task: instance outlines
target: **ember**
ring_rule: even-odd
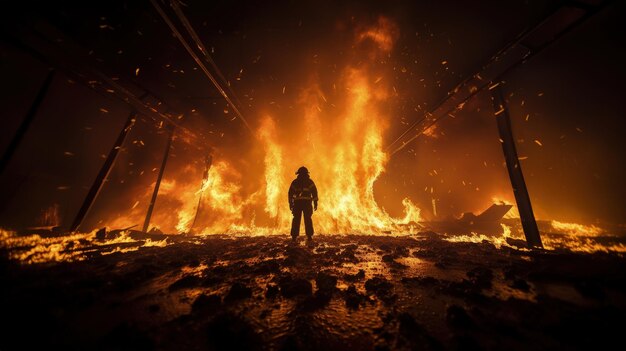
[[[113,1],[84,5],[19,2],[4,10],[1,38],[3,92],[0,102],[5,117],[0,132],[0,307],[6,320],[0,349],[125,349],[294,350],[525,349],[604,349],[620,347],[626,304],[626,229],[623,97],[619,88],[626,77],[623,23],[626,3],[613,1],[545,2],[525,1],[457,3],[330,1],[231,2],[162,0],[137,2]],[[306,229],[297,227],[302,214]]]

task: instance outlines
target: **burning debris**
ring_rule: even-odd
[[[504,244],[498,248],[488,240],[469,242],[442,240],[450,237],[425,232],[415,236],[320,236],[312,244],[292,243],[287,235],[250,237],[246,236],[167,237],[163,246],[138,245],[138,234],[129,230],[97,247],[103,254],[87,251],[88,260],[71,259],[57,265],[31,261],[31,265],[9,265],[10,269],[2,271],[3,294],[2,307],[10,323],[1,344],[5,347],[35,347],[42,343],[57,347],[93,347],[100,345],[115,348],[130,346],[151,349],[192,348],[231,348],[237,345],[276,350],[288,346],[303,349],[336,348],[352,349],[454,347],[469,343],[479,348],[524,347],[530,343],[536,346],[560,344],[573,347],[607,345],[616,342],[623,324],[624,279],[623,256],[617,254],[531,251]],[[73,238],[80,241],[100,242],[87,234]],[[25,330],[37,333],[41,338],[20,338]],[[87,324],[83,319],[96,313],[98,318]],[[573,320],[594,320],[592,324],[576,324]],[[545,333],[556,328],[566,333]]]
[[[168,237],[164,235],[147,234],[139,231],[131,231],[130,228],[113,230],[107,230],[107,228],[102,228],[89,233],[79,233],[66,235],[59,231],[52,231],[46,232],[39,229],[34,229],[37,234],[16,233],[2,230],[0,246],[3,250],[7,250],[8,259],[15,260],[30,264],[53,262],[70,262],[86,260],[94,255],[98,256],[111,254],[117,252],[126,252],[135,251],[142,247],[165,247],[168,243]]]
[[[463,19],[441,15],[442,7],[405,2],[391,4],[347,1],[341,4],[305,3],[231,4],[150,0],[146,2],[101,5],[88,12],[56,3],[8,16],[3,36],[8,114],[26,113],[5,123],[6,142],[0,166],[0,238],[0,305],[8,322],[0,349],[258,349],[333,350],[448,349],[607,348],[620,342],[626,296],[624,211],[611,202],[599,210],[595,197],[621,198],[622,173],[613,159],[620,147],[599,145],[614,131],[598,131],[599,121],[619,109],[596,96],[620,96],[602,84],[577,85],[566,66],[581,58],[586,68],[595,60],[564,44],[550,54],[561,58],[566,77],[546,69],[536,83],[531,60],[563,35],[581,35],[573,28],[596,15],[614,27],[621,22],[602,11],[613,2],[585,2],[585,7],[564,4],[548,8],[532,3],[465,7]],[[315,236],[306,241],[288,240],[293,213],[309,211],[291,203],[291,199],[313,201]],[[301,174],[310,172],[317,190],[288,190],[295,169]],[[586,96],[567,101],[567,91],[595,89]],[[598,62],[623,66],[619,52]],[[599,106],[609,106],[590,123],[587,118]]]

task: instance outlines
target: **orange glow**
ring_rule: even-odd
[[[437,133],[437,125],[434,125],[424,130],[422,134],[425,136],[433,138],[437,138],[439,136]]]
[[[50,237],[42,237],[38,235],[19,236],[14,232],[0,229],[0,247],[9,250],[9,258],[30,264],[52,262],[68,262],[85,260],[88,253],[95,252],[104,255],[120,252],[135,251],[142,247],[150,247],[154,246],[163,247],[168,244],[166,239],[158,240],[145,239],[141,241],[133,239],[127,231],[121,231],[119,236],[105,241],[96,240],[96,230],[89,233],[77,233],[69,235]],[[127,244],[126,248],[115,244]]]
[[[587,236],[591,237],[593,236],[597,236],[603,233],[602,229],[596,226],[592,225],[584,225],[580,224],[563,222],[552,220],[551,225],[554,230],[559,233],[581,236]]]
[[[176,197],[169,201],[180,205],[170,209],[178,214],[176,228],[179,232],[189,232],[196,210],[197,199],[202,196],[200,217],[193,231],[204,234],[217,233],[244,233],[249,234],[288,233],[291,220],[286,193],[295,171],[300,165],[307,165],[319,190],[320,199],[319,210],[313,215],[317,233],[379,233],[384,232],[405,233],[418,226],[421,211],[408,199],[401,200],[405,210],[402,218],[393,218],[378,205],[374,197],[374,184],[384,170],[389,157],[383,150],[383,137],[389,116],[382,114],[380,107],[392,90],[381,77],[381,72],[372,72],[373,60],[345,66],[340,72],[336,84],[336,90],[341,93],[334,105],[326,97],[331,92],[324,92],[316,80],[300,91],[292,116],[286,121],[265,112],[255,132],[254,154],[263,158],[263,171],[237,169],[226,157],[217,159],[208,172],[207,180],[199,191],[190,191],[194,186],[170,181],[159,194],[160,198]],[[378,45],[371,49],[375,55],[392,50],[397,28],[393,23],[383,17],[374,27],[363,30],[357,37],[357,43],[369,38]],[[162,214],[153,221],[156,225],[172,226]],[[264,180],[250,191],[251,178]]]
[[[619,243],[604,243],[600,241],[594,240],[595,236],[600,235],[601,231],[599,227],[553,221],[552,224],[564,229],[560,229],[562,233],[567,230],[571,231],[565,236],[553,233],[542,233],[542,241],[546,250],[567,250],[572,252],[587,253],[594,253],[598,252],[623,254],[626,253],[626,245]],[[512,247],[506,239],[514,239],[524,242],[524,236],[521,228],[513,228],[505,224],[500,224],[503,229],[502,235],[487,235],[473,232],[468,235],[457,235],[444,237],[444,240],[452,242],[462,242],[479,243],[488,242],[492,244],[497,248],[506,247]],[[530,249],[515,246],[516,249],[526,251]],[[581,235],[585,230],[587,234]],[[596,234],[589,235],[591,232]]]
[[[512,205],[513,207],[505,214],[503,218],[511,219],[514,218],[520,218],[520,215],[517,207],[514,200],[512,198],[510,201],[509,197],[504,196],[500,195],[496,195],[491,197],[494,204],[503,204]]]
[[[358,41],[371,40],[377,45],[378,49],[384,52],[389,52],[393,47],[396,37],[397,37],[398,29],[395,23],[384,17],[380,17],[376,26],[367,29],[361,32],[358,36]]]

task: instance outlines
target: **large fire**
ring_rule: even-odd
[[[384,107],[393,93],[388,65],[379,65],[391,54],[399,30],[389,19],[381,18],[375,25],[357,30],[351,47],[356,59],[336,68],[331,91],[314,73],[306,86],[300,88],[287,113],[279,114],[259,110],[250,151],[239,150],[239,155],[216,147],[211,162],[204,165],[200,162],[169,165],[160,186],[155,210],[149,228],[158,228],[167,233],[268,235],[288,233],[291,225],[291,214],[288,207],[287,190],[297,168],[304,165],[308,167],[319,191],[319,209],[312,217],[317,234],[415,234],[420,227],[420,209],[408,198],[396,198],[404,206],[404,214],[398,218],[391,216],[375,199],[374,184],[385,171],[389,158],[383,147],[391,116]],[[168,246],[168,240],[132,237],[130,231],[122,230],[113,238],[101,239],[95,229],[89,233],[76,233],[66,236],[19,236],[12,232],[0,230],[0,248],[15,249],[10,257],[29,263],[81,260],[93,252],[104,254],[137,250],[140,246]],[[626,252],[626,247],[621,242],[605,241],[612,236],[597,226],[551,221],[548,227],[541,228],[545,248],[549,250],[562,249],[583,252]],[[98,224],[112,229],[138,226],[142,223],[155,186],[153,182],[137,191],[131,204],[117,213],[97,214]],[[453,242],[489,242],[498,247],[512,245],[523,240],[522,228],[514,222],[521,216],[514,205],[505,218],[501,235],[473,232],[467,235],[451,235],[441,233],[443,239]],[[59,209],[56,205],[42,213],[41,224],[51,228],[59,224]],[[490,202],[513,204],[512,194],[505,191],[492,197]],[[438,138],[440,131],[433,125],[422,134],[427,137]],[[437,201],[432,198],[433,213],[437,218]],[[199,237],[185,237],[193,242]]]
[[[156,208],[150,226],[166,232],[211,234],[216,233],[242,233],[248,235],[285,233],[289,231],[291,216],[288,206],[287,191],[296,169],[303,165],[308,167],[319,191],[319,209],[314,215],[314,223],[317,233],[360,233],[364,234],[414,232],[420,221],[420,211],[408,198],[400,199],[404,207],[404,215],[399,218],[391,217],[377,202],[374,195],[374,184],[385,169],[389,156],[384,152],[383,138],[391,116],[385,114],[383,106],[393,90],[385,76],[392,74],[379,66],[380,61],[389,55],[399,31],[392,21],[382,17],[375,25],[357,30],[353,39],[354,62],[345,64],[333,78],[332,91],[323,91],[317,78],[310,79],[307,86],[301,87],[288,116],[276,116],[260,110],[251,152],[239,150],[237,155],[217,149],[210,167],[206,172],[197,164],[167,170],[159,191]],[[154,183],[136,196],[136,202],[132,209],[117,217],[102,220],[102,224],[117,229],[140,223]],[[237,159],[243,157],[251,159],[247,166],[241,166]],[[331,93],[334,97],[332,102],[327,98]]]
[[[217,160],[209,170],[202,188],[191,196],[187,190],[179,193],[188,198],[181,202],[194,205],[178,209],[177,231],[188,232],[195,216],[197,199],[201,196],[200,206],[207,214],[192,230],[202,233],[219,233],[242,232],[253,234],[284,233],[288,231],[291,219],[286,192],[298,166],[307,165],[320,192],[320,206],[313,218],[317,231],[323,233],[355,233],[407,232],[420,221],[420,210],[408,199],[402,200],[405,210],[403,218],[394,218],[378,205],[374,197],[374,183],[385,170],[388,156],[383,150],[383,134],[386,129],[388,116],[383,115],[379,106],[388,97],[390,88],[379,75],[371,73],[371,62],[392,50],[396,28],[387,20],[381,19],[375,27],[365,29],[354,37],[357,43],[369,40],[373,42],[370,58],[346,66],[340,73],[334,88],[344,96],[341,106],[329,104],[323,91],[315,81],[301,91],[298,101],[293,115],[287,133],[273,116],[267,115],[262,118],[256,131],[256,147],[263,152],[263,185],[248,195],[244,195],[241,174],[245,171],[236,169],[228,160]],[[255,223],[260,216],[262,224]]]

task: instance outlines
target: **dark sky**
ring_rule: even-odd
[[[386,136],[390,141],[463,79],[487,61],[504,44],[555,9],[563,1],[271,1],[186,1],[183,9],[244,106],[242,111],[254,127],[263,113],[271,113],[288,125],[288,108],[314,74],[324,90],[331,87],[341,66],[354,59],[351,44],[356,29],[375,23],[381,15],[391,19],[400,28],[396,46],[384,64],[394,72],[393,83],[398,95],[389,100],[390,126]],[[626,54],[625,3],[617,1],[504,78],[520,156],[527,157],[522,164],[538,218],[572,221],[625,223],[626,209],[625,161],[623,156],[626,107],[623,102]],[[0,47],[2,86],[0,105],[4,113],[0,147],[4,151],[45,77],[48,66],[15,47],[6,37],[19,39],[33,27],[71,54],[79,53],[84,60],[123,81],[135,81],[159,95],[175,111],[185,115],[185,126],[195,131],[204,146],[215,147],[218,157],[241,158],[240,165],[252,162],[236,152],[250,147],[250,135],[225,103],[154,10],[149,1],[23,2],[12,12],[4,12]],[[60,73],[6,172],[0,177],[0,225],[13,228],[39,224],[42,211],[57,204],[64,224],[71,220],[131,108],[108,95],[98,94]],[[436,198],[441,216],[482,210],[496,192],[509,188],[488,95],[480,94],[454,119],[444,119],[438,126],[438,138],[421,138],[391,159],[386,172],[376,186],[379,202],[391,213],[399,212],[399,199],[408,195],[431,216],[431,199]],[[128,210],[135,203],[129,194],[148,191],[165,145],[165,132],[147,117],[137,123],[89,219],[89,226],[98,226],[99,213]],[[187,163],[202,165],[205,152],[179,139],[174,142],[172,169]]]

